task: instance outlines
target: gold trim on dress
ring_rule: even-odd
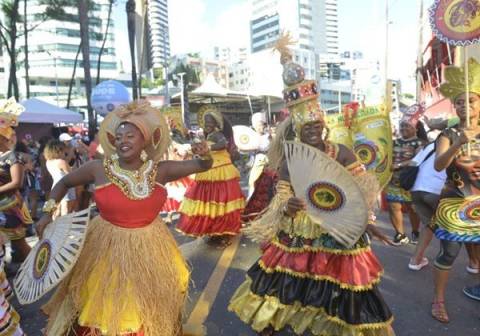
[[[393,317],[384,322],[370,323],[355,325],[349,324],[337,317],[331,316],[327,314],[324,308],[319,308],[311,306],[304,306],[297,301],[290,305],[286,305],[281,303],[278,298],[271,296],[259,296],[250,291],[252,280],[248,278],[237,290],[229,304],[228,310],[234,312],[244,322],[250,325],[255,331],[260,332],[271,325],[277,332],[289,325],[297,334],[302,336],[308,329],[313,335],[320,336],[393,336],[395,335],[391,327],[394,319]]]
[[[294,271],[277,265],[273,268],[267,267],[263,261],[264,260],[259,260],[258,264],[263,271],[268,274],[272,274],[276,272],[287,274],[297,278],[306,278],[319,281],[328,281],[337,284],[340,288],[345,289],[356,292],[358,292],[370,290],[379,283],[383,275],[383,271],[379,272],[376,278],[367,285],[353,285],[341,282],[333,277],[324,275],[317,275],[309,273],[303,273]]]
[[[314,252],[312,253],[319,252],[323,252],[337,255],[352,256],[356,256],[371,251],[371,247],[369,246],[351,249],[333,249],[322,246],[313,246],[305,245],[299,248],[293,247],[289,247],[285,245],[276,237],[271,241],[271,244],[288,253],[295,253]]]

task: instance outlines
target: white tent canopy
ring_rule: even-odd
[[[21,102],[25,109],[25,111],[20,115],[19,120],[20,123],[50,123],[54,124],[65,123],[79,123],[83,122],[83,118],[81,114],[67,109],[56,106],[36,98],[31,98]]]

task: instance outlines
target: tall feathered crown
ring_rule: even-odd
[[[281,56],[280,61],[283,67],[283,73],[282,75],[285,87],[283,93],[285,102],[294,122],[295,133],[299,136],[302,126],[310,122],[318,120],[323,120],[323,113],[317,100],[318,96],[317,85],[314,80],[305,80],[305,72],[302,66],[293,62],[293,54],[290,48],[295,43],[289,33],[282,32],[280,37],[274,47],[274,50],[278,51]]]
[[[452,100],[456,99],[461,94],[465,93],[465,73],[463,67],[450,66],[445,69],[445,81],[440,87],[440,91],[443,96],[448,98]],[[468,62],[469,71],[468,76],[469,91],[480,95],[480,65],[474,58],[470,58]]]
[[[205,128],[205,115],[209,115],[213,117],[217,123],[219,128],[223,131],[223,126],[224,126],[222,113],[214,106],[210,104],[200,107],[200,108],[197,114],[197,121],[201,128]]]

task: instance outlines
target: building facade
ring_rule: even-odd
[[[327,55],[334,56],[338,55],[338,23],[337,0],[251,0],[251,10],[250,29],[251,41],[250,48],[252,53],[249,59],[252,77],[250,81],[250,87],[257,88],[263,91],[265,87],[271,85],[276,93],[282,87],[281,78],[281,68],[271,63],[279,63],[279,56],[272,54],[271,49],[282,31],[289,31],[296,42],[296,46],[292,46],[293,60],[305,69],[306,78],[320,81],[320,55]],[[264,67],[276,72],[270,72],[265,80]],[[237,83],[237,78],[233,78],[233,82]],[[280,83],[271,83],[276,80]],[[257,74],[258,70],[262,74]]]
[[[147,26],[148,48],[148,60],[150,68],[163,68],[165,63],[170,57],[169,21],[168,16],[168,0],[148,0],[147,5],[147,20],[148,24]]]
[[[29,70],[30,96],[40,98],[60,106],[66,105],[70,82],[74,71],[75,59],[79,50],[80,40],[80,29],[78,21],[78,12],[77,7],[66,7],[67,18],[61,21],[57,20],[48,20],[41,23],[45,5],[40,5],[38,0],[28,0],[30,21],[32,25],[39,24],[39,26],[29,34]],[[94,82],[97,76],[97,69],[99,54],[102,44],[107,23],[109,4],[110,0],[94,0],[89,17],[90,53],[91,74]],[[118,74],[113,29],[114,22],[111,17],[109,30],[100,64],[100,80],[116,78]],[[74,77],[71,106],[76,107],[82,107],[86,106],[82,52],[78,56],[78,61]],[[17,73],[21,95],[25,96],[25,71],[23,59],[20,59]],[[18,57],[23,57],[21,52]],[[21,44],[23,39],[18,40]]]

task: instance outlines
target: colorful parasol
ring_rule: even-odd
[[[460,46],[465,46],[480,42],[480,1],[476,0],[436,0],[430,9],[430,22],[434,33],[438,39],[451,45]]]
[[[467,122],[467,127],[469,127],[470,119],[468,115],[470,109],[468,96],[469,92],[468,81],[469,76],[468,72],[468,54],[466,46],[471,45],[476,43],[480,43],[480,1],[476,0],[435,0],[430,9],[430,22],[434,33],[438,39],[448,44],[456,46],[462,46],[464,50],[464,54],[465,92],[467,96],[466,100]]]

